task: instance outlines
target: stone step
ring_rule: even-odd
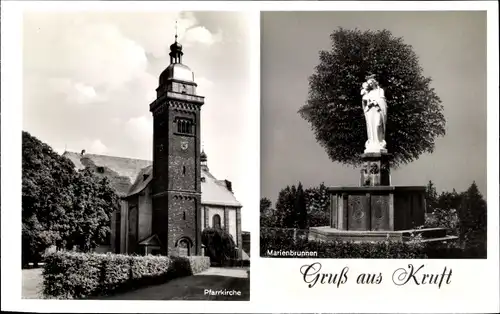
[[[458,240],[458,236],[444,236],[446,237],[434,238],[423,239],[421,242],[425,243],[434,242],[442,242],[453,241]]]
[[[413,233],[416,237],[416,235],[421,234],[424,239],[437,238],[439,238],[446,237],[447,233],[447,229],[445,228],[422,228],[424,229],[419,229],[405,230],[401,233],[403,233],[403,238],[408,238]]]

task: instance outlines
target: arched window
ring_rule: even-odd
[[[222,228],[221,227],[221,219],[220,215],[217,214],[213,216],[212,223],[212,227],[218,229]]]

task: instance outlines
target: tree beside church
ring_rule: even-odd
[[[22,255],[23,265],[32,262],[36,263],[41,260],[45,251],[52,246],[61,249],[70,249],[77,248],[81,251],[90,251],[101,245],[105,244],[110,238],[111,231],[110,224],[112,213],[119,208],[118,197],[107,178],[101,178],[86,170],[76,171],[72,162],[68,159],[54,152],[50,146],[42,142],[27,132],[22,132]]]

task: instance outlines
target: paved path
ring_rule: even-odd
[[[120,294],[101,299],[110,300],[231,300],[238,301],[250,299],[250,281],[247,274],[248,268],[217,268],[213,267],[201,273],[192,276],[179,278],[175,279],[163,284],[151,286]],[[214,295],[220,290],[231,291],[233,290],[241,292],[241,296],[233,295],[221,295],[219,291],[218,295]],[[205,290],[213,290],[211,294]]]
[[[42,298],[43,281],[42,278],[42,268],[38,268],[34,269],[22,269],[22,299],[38,299]]]

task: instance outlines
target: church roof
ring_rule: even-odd
[[[90,167],[94,170],[101,168],[104,170],[102,174],[110,179],[112,185],[120,196],[124,196],[127,195],[133,182],[135,181],[139,173],[146,167],[151,165],[152,161],[103,155],[69,152],[64,152],[63,155],[71,160],[75,165],[78,170]]]
[[[202,198],[202,204],[238,207],[243,206],[237,200],[232,192],[228,188],[225,180],[218,180],[206,169],[201,168],[202,178],[206,178],[201,182]],[[148,166],[141,171],[137,177],[128,194],[128,196],[134,195],[145,189],[152,179],[152,166]]]
[[[103,175],[109,178],[113,187],[120,196],[131,196],[141,192],[148,186],[152,179],[152,161],[137,159],[91,154],[84,154],[72,152],[65,152],[63,155],[72,161],[77,169],[83,169],[90,164],[93,167],[104,167],[106,170]],[[202,204],[211,205],[241,207],[242,205],[237,200],[228,186],[228,181],[224,180],[218,180],[209,172],[207,168],[202,167],[202,178],[206,178],[201,182],[202,200]]]
[[[151,181],[152,179],[152,165],[142,168],[128,192],[128,196],[134,195],[144,190]]]
[[[150,246],[161,246],[161,242],[156,234],[154,234],[139,242],[139,245]]]
[[[201,182],[202,196],[202,204],[207,204],[227,206],[241,207],[242,205],[237,200],[234,195],[229,189],[225,181],[226,180],[217,180],[207,169],[202,167],[202,178],[206,178]]]

